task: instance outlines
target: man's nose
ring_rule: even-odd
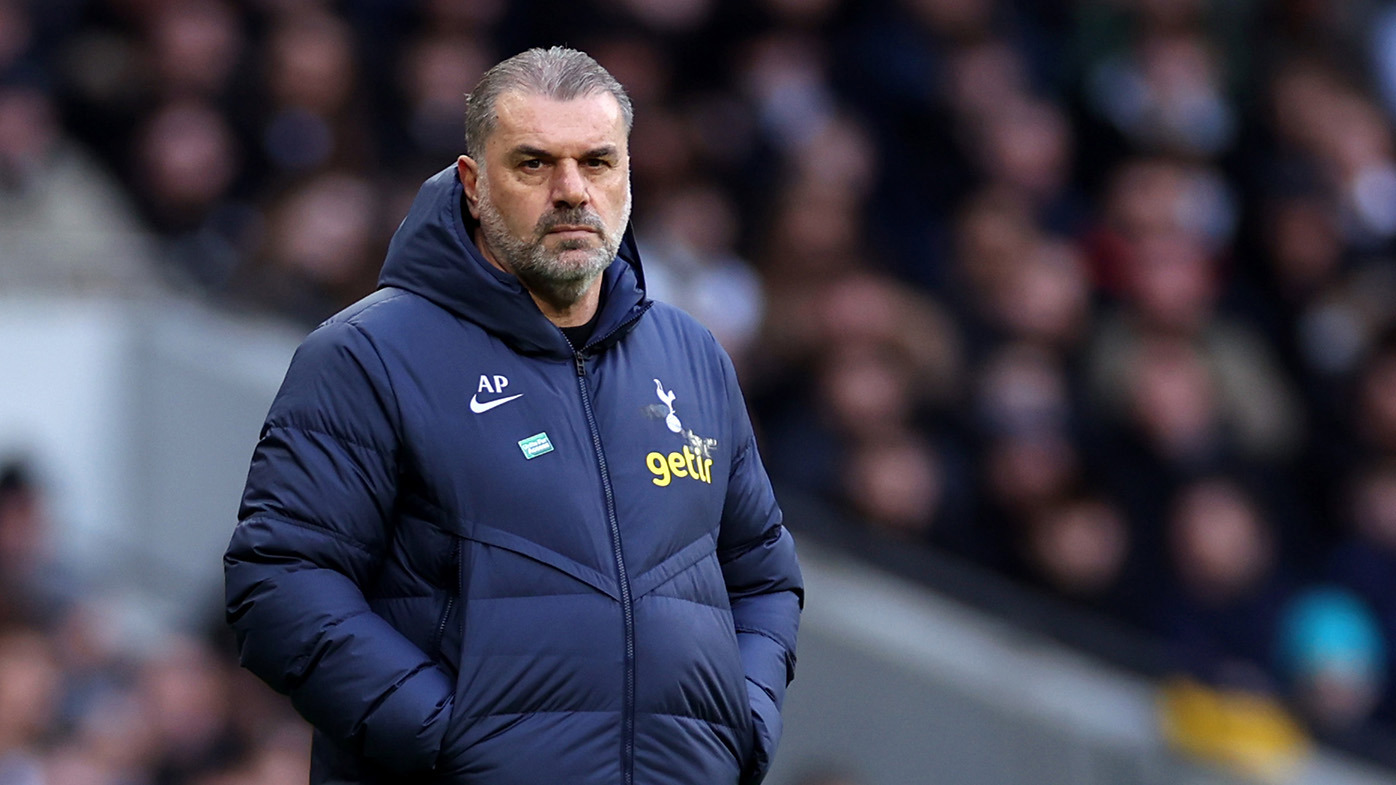
[[[569,159],[562,159],[554,169],[554,175],[552,184],[554,205],[575,208],[586,204],[588,200],[586,181],[577,162]]]

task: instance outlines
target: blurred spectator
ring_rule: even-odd
[[[354,55],[352,30],[344,21],[326,10],[306,8],[279,15],[270,34],[265,72],[266,103],[261,112],[260,144],[262,154],[270,166],[274,181],[330,167],[362,168],[372,164],[372,149],[365,132],[371,127],[364,114],[363,96],[358,89],[358,71]]]
[[[0,290],[21,288],[78,291],[115,288],[138,292],[149,285],[149,272],[144,265],[148,252],[142,229],[125,196],[98,162],[64,134],[52,96],[35,86],[0,82]]]
[[[845,439],[875,439],[889,437],[909,426],[915,405],[913,384],[904,358],[899,356],[890,348],[850,345],[830,358],[822,367],[820,392],[826,423],[836,435]]]
[[[956,547],[965,535],[960,521],[952,519],[954,514],[950,479],[937,450],[930,444],[909,435],[887,437],[861,441],[848,450],[841,469],[842,481],[841,493],[845,507],[860,520],[892,536],[918,542]]]
[[[981,370],[979,389],[976,397],[979,417],[987,435],[1041,432],[1070,433],[1073,423],[1071,392],[1064,368],[1057,357],[1040,347],[1029,343],[1011,343],[1003,345],[989,356]]]
[[[1215,249],[1230,236],[1230,223],[1197,214],[1213,195],[1211,174],[1157,161],[1134,163],[1120,173],[1112,191],[1111,218],[1100,239],[1099,272],[1105,285],[1114,287],[1122,303],[1101,321],[1096,331],[1091,374],[1094,391],[1107,406],[1119,406],[1129,361],[1156,332],[1188,345],[1208,367],[1215,387],[1215,405],[1233,430],[1234,447],[1252,460],[1273,461],[1292,455],[1299,435],[1299,407],[1265,340],[1248,325],[1219,312],[1218,301],[1226,282]]]
[[[1221,61],[1198,33],[1183,31],[1148,32],[1139,43],[1117,56],[1103,60],[1090,75],[1086,85],[1088,102],[1094,110],[1127,139],[1133,150],[1170,153],[1199,158],[1212,158],[1224,152],[1236,139],[1238,120],[1225,94],[1226,78]]]
[[[735,254],[738,218],[735,206],[723,192],[709,184],[697,183],[667,194],[663,202],[655,206],[650,224],[658,230],[639,237],[649,296],[682,307],[710,329],[732,356],[740,368],[758,331],[765,307],[761,281],[745,260]]]
[[[788,152],[804,144],[830,121],[834,112],[834,99],[828,88],[827,54],[819,39],[793,33],[773,33],[752,43],[745,68],[745,87],[754,104],[755,112],[773,147],[779,151]]]
[[[1011,281],[1025,260],[1032,257],[1034,248],[1043,239],[1029,203],[1006,189],[991,187],[978,192],[965,202],[956,218],[953,273],[943,284],[952,288],[958,296],[955,301],[962,311],[961,320],[972,327],[971,344],[981,351],[997,337],[996,325],[1004,315],[999,302],[1012,287]]]
[[[1347,272],[1316,294],[1305,311],[1291,323],[1298,333],[1299,349],[1308,379],[1324,385],[1315,391],[1313,403],[1324,408],[1323,415],[1330,420],[1336,405],[1331,387],[1352,377],[1366,357],[1376,351],[1396,319],[1396,272],[1388,258],[1374,258],[1351,266]]]
[[[1187,343],[1161,334],[1144,340],[1131,357],[1132,364],[1123,374],[1129,387],[1127,394],[1129,422],[1141,440],[1144,456],[1180,477],[1203,474],[1233,466],[1236,458],[1216,378],[1203,355]],[[1154,475],[1161,478],[1170,472],[1160,471]]]
[[[102,768],[124,772],[133,777],[145,764],[152,737],[151,719],[142,707],[130,685],[131,657],[122,647],[131,634],[118,626],[117,613],[99,598],[83,597],[76,601],[58,620],[48,636],[64,676],[64,685],[59,707],[60,727],[70,736],[75,756]]]
[[[650,108],[663,106],[677,88],[676,80],[678,76],[672,54],[666,51],[659,41],[638,31],[617,30],[601,38],[588,51],[624,85],[633,103],[643,112]],[[643,152],[632,144],[632,154]]]
[[[404,111],[408,137],[426,172],[444,166],[461,153],[463,146],[462,122],[464,98],[493,59],[476,41],[464,36],[438,35],[425,36],[412,42],[404,57],[399,78],[407,105]]]
[[[949,542],[958,538],[957,510],[963,506],[949,489],[964,485],[944,477],[948,467],[958,464],[953,435],[941,436],[933,449],[916,435],[930,423],[941,421],[959,395],[958,344],[947,323],[929,301],[881,276],[852,274],[807,292],[808,301],[772,303],[790,308],[788,320],[777,314],[767,323],[782,335],[767,342],[769,348],[782,347],[782,353],[757,362],[760,394],[753,401],[762,418],[767,445],[764,452],[772,477],[839,506],[849,504],[866,513],[876,512],[881,525],[904,533]],[[900,457],[909,461],[894,476],[873,477],[872,470]]]
[[[1061,363],[1053,354],[1029,343],[1006,343],[991,354],[978,372],[975,444],[980,482],[976,504],[978,537],[974,545],[982,550],[982,558],[1018,573],[1025,553],[1034,546],[1029,540],[1030,523],[1050,507],[1081,491],[1085,483],[1082,457],[1075,438],[1072,394]]]
[[[1088,273],[1080,250],[1071,243],[1055,240],[1038,231],[1027,203],[1005,190],[985,190],[969,205],[961,218],[957,268],[964,291],[965,318],[974,320],[977,347],[982,351],[998,339],[1017,337],[1060,352],[1064,358],[1076,355],[1084,343],[1091,308]]]
[[[150,755],[155,773],[155,784],[185,782],[197,773],[215,769],[234,759],[241,751],[231,723],[231,702],[233,698],[224,672],[232,664],[216,657],[207,645],[197,639],[173,637],[165,641],[142,664],[136,680],[137,695],[150,721],[152,734]]]
[[[1106,499],[1085,493],[1048,503],[1030,519],[1020,538],[1025,576],[1037,586],[1086,608],[1126,621],[1137,618],[1145,610],[1138,595],[1138,581],[1131,580],[1133,543],[1128,524],[1121,511]]]
[[[843,112],[835,112],[793,150],[787,179],[790,192],[816,191],[841,200],[850,212],[859,212],[870,194],[875,181],[877,165],[876,151],[865,127],[855,117]]]
[[[1265,199],[1258,243],[1262,259],[1255,272],[1260,292],[1251,306],[1286,367],[1302,383],[1311,417],[1331,418],[1336,381],[1351,373],[1370,340],[1374,323],[1380,319],[1380,307],[1370,314],[1363,301],[1382,297],[1372,289],[1379,284],[1366,272],[1386,266],[1379,261],[1360,258],[1353,254],[1343,240],[1339,210],[1327,197],[1322,188],[1303,177],[1296,183],[1279,187]]]
[[[1042,227],[1072,236],[1082,232],[1087,217],[1084,204],[1071,183],[1073,133],[1066,114],[1050,102],[1019,96],[1007,96],[999,103],[978,108],[965,131],[973,142],[966,146],[984,181],[1003,187],[1028,204]]]
[[[763,342],[769,361],[764,371],[773,375],[784,371],[812,373],[841,347],[885,351],[900,360],[903,367],[897,372],[909,374],[915,397],[930,408],[948,407],[961,394],[961,345],[955,326],[936,302],[889,277],[852,271],[826,280],[807,275],[801,288],[787,282],[784,297],[769,302],[770,311]]]
[[[24,58],[31,53],[33,42],[33,27],[26,6],[16,0],[3,0],[0,4],[0,78],[10,78],[14,76],[14,72],[21,69]]]
[[[1396,641],[1396,464],[1388,457],[1363,466],[1356,470],[1348,488],[1341,516],[1347,526],[1346,534],[1330,552],[1325,576],[1331,583],[1348,589],[1374,610],[1384,637],[1389,641]]]
[[[1344,239],[1360,249],[1371,250],[1396,235],[1396,215],[1389,196],[1396,187],[1396,167],[1391,130],[1377,106],[1336,69],[1319,60],[1294,58],[1277,67],[1268,87],[1277,145],[1275,156],[1285,167],[1314,173],[1332,196],[1340,215]]]
[[[971,42],[954,50],[951,54],[944,87],[947,102],[954,114],[963,120],[976,122],[1003,109],[1028,102],[1032,91],[1032,81],[1022,54],[1012,43],[1000,37],[993,37],[981,41]]]
[[[1356,409],[1352,423],[1355,445],[1362,453],[1375,457],[1396,457],[1396,330],[1389,330],[1363,360],[1357,381],[1355,401]]]
[[[134,156],[137,193],[151,226],[161,235],[167,276],[177,284],[191,285],[210,291],[219,291],[243,263],[257,226],[256,216],[232,198],[240,164],[240,153],[235,135],[215,106],[198,99],[179,99],[163,105],[139,128]]]
[[[792,188],[776,197],[772,206],[773,216],[763,240],[764,254],[759,263],[770,286],[791,290],[796,297],[812,288],[826,284],[831,278],[863,267],[860,243],[863,227],[860,216],[848,207],[847,195],[832,189],[813,189],[807,192]]]
[[[1125,160],[1110,173],[1099,211],[1099,224],[1092,237],[1092,253],[1098,285],[1105,294],[1128,296],[1133,277],[1139,275],[1140,257],[1150,251],[1149,244],[1189,245],[1208,268],[1219,262],[1218,256],[1232,239],[1237,221],[1235,197],[1230,184],[1213,168],[1180,162],[1170,158],[1140,158]],[[1208,280],[1207,285],[1223,286],[1225,279]],[[1195,305],[1210,307],[1212,303],[1204,300]]]
[[[985,481],[979,505],[988,512],[986,526],[1006,531],[1008,537],[1013,538],[1021,523],[1078,486],[1081,472],[1081,460],[1077,448],[1064,433],[1051,429],[1011,431],[991,437],[983,449],[981,466]]]
[[[57,694],[62,687],[61,675],[47,641],[36,629],[16,626],[0,626],[0,781],[17,785],[41,785],[46,781],[42,769],[41,744],[53,726]]]
[[[1079,248],[1069,242],[1040,241],[1003,282],[994,304],[997,320],[1009,334],[1034,344],[1056,350],[1063,359],[1075,359],[1084,342],[1092,313],[1092,306],[1086,268]]]
[[[816,375],[810,387],[785,389],[783,396],[772,398],[766,434],[769,445],[767,464],[773,478],[832,502],[838,500],[843,484],[840,478],[849,449],[859,442],[892,439],[909,431],[916,404],[914,388],[905,359],[889,347],[846,345],[824,357],[814,371]]]
[[[78,582],[61,564],[60,554],[55,551],[44,492],[27,463],[16,460],[0,465],[0,621],[52,622],[79,590]]]
[[[156,90],[168,98],[201,98],[211,100],[230,99],[234,76],[240,67],[245,44],[241,21],[235,9],[222,0],[196,0],[192,2],[168,3],[157,6],[148,27],[148,42],[151,70],[157,84]]]
[[[1344,590],[1328,587],[1315,587],[1297,596],[1283,612],[1276,654],[1290,697],[1303,715],[1322,731],[1336,735],[1360,727],[1371,715],[1386,688],[1387,644],[1372,613],[1359,598]]]
[[[1378,9],[1373,15],[1369,48],[1374,74],[1385,110],[1389,116],[1396,116],[1396,8],[1385,6]]]
[[[1280,615],[1294,589],[1293,578],[1279,561],[1274,532],[1254,499],[1235,482],[1208,477],[1182,487],[1169,513],[1168,534],[1170,584],[1157,605],[1157,623],[1177,648],[1181,664],[1194,674],[1210,682],[1263,690],[1277,690],[1271,647],[1278,634]]]
[[[1092,440],[1091,461],[1144,533],[1163,530],[1162,515],[1176,492],[1189,482],[1219,473],[1241,478],[1266,494],[1271,510],[1286,512],[1272,521],[1280,538],[1275,547],[1300,548],[1310,535],[1309,522],[1291,483],[1289,465],[1268,446],[1246,441],[1245,423],[1236,413],[1242,408],[1267,406],[1269,389],[1255,383],[1237,384],[1229,396],[1216,362],[1187,340],[1165,334],[1142,335],[1120,360],[1125,363],[1114,371],[1125,389],[1116,397],[1096,399],[1105,408],[1096,410],[1109,419],[1095,423]]]
[[[384,247],[375,231],[378,205],[373,185],[355,174],[329,171],[302,184],[270,208],[263,245],[256,263],[235,285],[236,294],[246,303],[268,305],[307,324],[318,323],[373,289]]]

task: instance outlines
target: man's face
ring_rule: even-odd
[[[507,92],[496,100],[497,125],[486,141],[482,162],[461,157],[460,171],[471,213],[481,224],[481,249],[490,261],[519,277],[532,291],[562,302],[573,302],[613,260],[630,214],[629,159],[625,125],[619,104],[612,95],[601,93],[560,101],[534,94]]]

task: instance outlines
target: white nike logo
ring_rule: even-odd
[[[469,405],[471,411],[477,414],[485,412],[521,397],[523,393],[510,396],[486,402],[481,402],[477,401],[476,396],[472,396]]]

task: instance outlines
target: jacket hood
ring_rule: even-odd
[[[476,324],[524,354],[571,359],[572,352],[560,329],[545,317],[518,278],[488,263],[475,245],[461,209],[462,187],[454,164],[424,182],[407,215],[392,238],[378,284],[409,290]],[[627,227],[616,258],[603,274],[601,311],[588,349],[597,350],[619,338],[650,304],[645,294],[643,273],[631,227]]]

